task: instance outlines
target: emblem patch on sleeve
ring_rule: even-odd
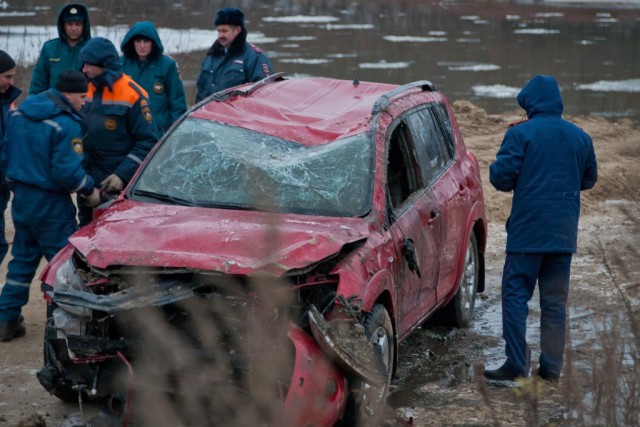
[[[104,126],[106,130],[112,131],[116,129],[117,127],[117,123],[114,119],[108,118],[107,118],[104,123]]]
[[[71,141],[71,145],[73,149],[77,154],[82,155],[83,153],[83,142],[81,138],[73,138]]]
[[[152,123],[153,121],[153,117],[150,109],[148,106],[144,106],[141,108],[141,112],[143,116],[148,123]]]
[[[153,86],[153,91],[157,94],[162,94],[164,91],[164,86],[162,82],[158,81],[156,81]]]

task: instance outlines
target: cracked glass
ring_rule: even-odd
[[[131,199],[205,207],[274,211],[315,215],[338,216],[362,216],[370,210],[373,181],[373,141],[370,133],[359,134],[334,141],[324,145],[306,146],[291,141],[241,128],[198,118],[187,118],[178,126],[152,155],[129,192]]]

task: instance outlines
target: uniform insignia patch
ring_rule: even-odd
[[[142,106],[141,111],[143,116],[148,123],[152,123],[153,121],[153,119],[151,111],[149,107],[147,106],[143,107]]]
[[[75,8],[71,8],[69,12],[72,14],[77,14],[78,12],[79,11]]]
[[[270,69],[268,64],[264,63],[262,64],[263,74],[264,72],[265,76],[269,76],[270,74]]]
[[[108,118],[108,119],[105,120],[104,125],[105,129],[112,131],[116,129],[117,127],[117,122],[113,119]]]
[[[258,53],[262,53],[262,50],[257,46],[253,44],[250,44],[250,46],[254,51]]]
[[[141,107],[145,107],[148,106],[148,103],[146,99],[144,98],[143,97],[140,101],[140,102]]]
[[[153,90],[156,94],[160,94],[164,92],[164,86],[162,82],[156,81],[153,86]]]
[[[80,155],[83,154],[83,142],[81,138],[73,138],[71,141],[71,145],[73,149],[76,153]]]

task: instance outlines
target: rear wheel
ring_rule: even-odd
[[[476,236],[472,233],[469,239],[465,256],[463,270],[456,295],[436,316],[433,323],[457,327],[465,327],[469,325],[474,311],[479,279],[479,257]]]
[[[344,426],[370,427],[378,425],[381,418],[385,411],[386,402],[394,369],[395,345],[395,336],[390,316],[384,306],[377,303],[366,316],[363,323],[366,334],[378,355],[379,368],[385,378],[382,386],[377,386],[368,383],[361,379],[350,379],[349,384],[350,391],[344,416],[339,425]]]

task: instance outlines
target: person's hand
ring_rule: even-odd
[[[94,188],[92,193],[88,196],[85,196],[85,204],[89,207],[94,207],[99,205],[101,201],[99,189],[95,188]]]
[[[100,183],[101,189],[109,193],[116,193],[122,191],[124,187],[124,181],[120,177],[115,174],[111,174]]]

